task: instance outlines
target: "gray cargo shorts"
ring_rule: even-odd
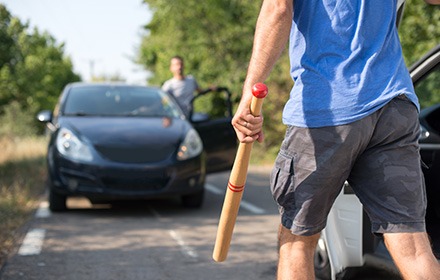
[[[283,226],[290,229],[293,234],[309,236],[318,233],[325,227],[328,214],[345,181],[348,181],[361,202],[372,223],[372,233],[421,232],[425,231],[426,196],[419,152],[418,139],[420,132],[417,109],[403,93],[374,113],[358,121],[346,125],[317,128],[304,128],[289,126],[271,174],[271,190],[274,198],[278,204]]]

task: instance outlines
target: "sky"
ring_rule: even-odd
[[[141,37],[146,33],[142,27],[151,21],[152,13],[148,8],[148,4],[142,4],[142,0],[0,0],[12,15],[19,18],[22,23],[29,22],[31,29],[35,27],[41,32],[46,31],[56,39],[57,44],[64,43],[64,53],[71,58],[74,68],[74,72],[80,75],[84,81],[90,81],[92,75],[97,76],[113,76],[117,74],[130,84],[146,84],[146,78],[150,74],[139,65],[132,62],[136,55],[141,43]]]

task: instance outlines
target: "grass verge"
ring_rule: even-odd
[[[45,157],[47,144],[45,137],[29,137],[18,139],[13,139],[4,137],[0,139],[0,241],[0,268],[2,267],[18,236],[20,227],[26,222],[32,212],[35,208],[40,197],[44,189],[46,180],[46,170]]]

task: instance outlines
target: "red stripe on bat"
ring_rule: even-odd
[[[244,189],[244,185],[242,186],[236,186],[232,185],[229,181],[228,186],[228,187],[231,191],[236,192],[242,192]]]

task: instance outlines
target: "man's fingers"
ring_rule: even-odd
[[[257,133],[260,129],[261,131],[263,121],[262,117],[255,117],[251,116],[251,117],[246,116],[246,118],[240,118],[237,120],[233,121],[233,126],[244,133],[248,134],[250,134],[246,132],[255,132],[251,134],[253,134]]]
[[[257,141],[261,143],[264,141],[264,136],[263,131],[260,131],[260,132],[256,134],[250,135],[245,134],[237,130],[236,131],[237,137],[240,142],[243,143],[251,143],[255,141]]]
[[[240,140],[241,139],[239,139],[241,143],[251,143],[255,142],[258,138],[258,134],[257,134],[253,136],[246,136]]]
[[[256,135],[258,136],[257,140],[259,143],[263,143],[264,141],[264,134],[262,130],[259,132],[260,133]]]
[[[261,127],[257,130],[251,129],[243,126],[238,129],[235,126],[234,128],[236,132],[237,136],[242,143],[243,141],[241,140],[245,138],[248,139],[250,139],[246,137],[251,137],[253,140],[254,141],[258,139],[260,137],[262,137],[261,132],[262,132]]]

